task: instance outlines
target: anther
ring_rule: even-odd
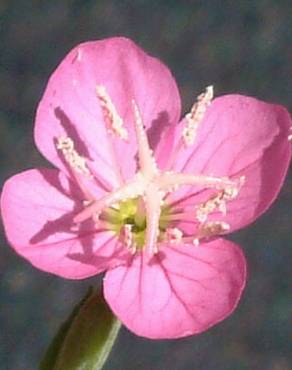
[[[184,144],[188,146],[192,145],[194,142],[199,123],[201,122],[204,116],[208,106],[209,106],[213,97],[213,86],[208,86],[205,92],[199,95],[196,102],[193,106],[190,112],[185,116],[186,124],[184,128],[182,133]]]
[[[132,253],[130,254],[135,254],[136,252],[137,246],[134,239],[132,231],[132,225],[128,224],[126,224],[122,227],[120,236],[121,234],[122,241],[130,252]]]
[[[199,238],[194,238],[192,242],[194,246],[199,246],[200,243]]]
[[[211,238],[222,234],[230,230],[230,225],[225,222],[221,221],[212,221],[201,225],[198,230],[196,236],[191,240],[193,245],[198,246],[199,246],[201,240],[207,240]],[[189,241],[190,237],[185,237],[187,238],[183,238],[184,241]]]
[[[98,85],[96,87],[96,91],[103,113],[103,117],[107,128],[110,133],[117,135],[120,139],[124,140],[128,140],[128,132],[124,126],[123,120],[119,115],[113,103],[104,86]]]
[[[62,136],[57,139],[57,146],[56,144],[57,149],[61,150],[67,163],[68,163],[72,170],[76,171],[78,173],[91,177],[91,173],[86,164],[86,159],[78,154],[74,147],[74,143],[72,139],[68,137]]]
[[[145,239],[145,248],[149,253],[151,255],[158,253],[157,243],[160,231],[159,228],[159,223],[161,212],[161,207],[160,203],[162,198],[162,194],[156,187],[151,184],[150,183],[145,191],[146,202],[145,200],[146,216],[146,226],[147,224]]]
[[[234,199],[238,196],[240,189],[245,179],[243,176],[239,180],[238,185],[227,186],[222,190],[218,193],[209,198],[206,202],[199,204],[196,209],[196,217],[199,222],[204,223],[207,219],[208,215],[218,209],[225,216],[227,211],[226,206],[226,202]]]
[[[166,239],[169,243],[174,244],[175,244],[179,243],[182,239],[183,234],[181,230],[177,228],[167,228],[166,231]]]
[[[219,235],[225,232],[230,230],[230,226],[228,223],[221,221],[211,221],[213,222],[209,222],[203,225],[199,228],[198,235],[199,238],[206,238]]]

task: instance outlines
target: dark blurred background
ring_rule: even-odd
[[[79,42],[117,35],[128,36],[168,65],[176,78],[182,95],[184,111],[188,109],[196,96],[209,84],[213,83],[217,94],[237,92],[286,105],[292,113],[292,1],[268,0],[207,1],[94,0],[8,1],[1,0],[0,8],[0,185],[11,175],[22,170],[45,164],[33,145],[32,133],[35,110],[50,74],[67,52]],[[291,323],[292,319],[291,284],[289,297],[288,285],[291,278],[292,178],[290,174],[276,204],[255,224],[233,236],[244,248],[249,264],[249,279],[241,304],[231,317],[202,335],[179,340],[153,341],[140,338],[123,329],[105,370],[291,370]],[[81,282],[64,280],[34,269],[8,247],[1,229],[0,264],[0,370],[37,370],[39,360],[59,325],[67,316],[72,306],[84,293],[88,284],[96,284],[97,278]]]

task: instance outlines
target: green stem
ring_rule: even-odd
[[[90,289],[81,302],[76,306],[67,320],[61,327],[48,349],[40,365],[40,370],[101,370],[109,355],[117,338],[121,324],[112,313],[101,294],[97,293]]]

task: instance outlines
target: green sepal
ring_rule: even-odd
[[[50,345],[40,365],[40,370],[101,370],[113,346],[119,331],[121,324],[112,313],[109,308],[102,295],[90,288],[85,296],[81,301],[74,309],[66,321],[62,325]]]

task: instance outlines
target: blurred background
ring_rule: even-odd
[[[169,66],[177,80],[182,97],[184,112],[189,108],[197,95],[209,84],[214,84],[217,95],[233,92],[256,96],[264,100],[284,104],[292,113],[292,2],[267,0],[209,1],[94,0],[8,1],[0,0],[0,186],[11,175],[22,170],[46,164],[34,147],[32,135],[35,110],[50,74],[69,50],[80,42],[116,35],[128,36],[150,53],[158,57]],[[153,341],[140,338],[123,329],[105,370],[291,370],[291,337],[292,307],[288,289],[291,282],[292,177],[291,172],[279,198],[270,210],[255,224],[233,236],[243,247],[249,263],[249,279],[241,304],[231,317],[202,335],[179,340]],[[61,322],[67,317],[72,307],[90,284],[96,284],[97,278],[81,281],[67,281],[34,269],[8,247],[1,228],[0,248],[0,370],[37,370],[39,360]]]

